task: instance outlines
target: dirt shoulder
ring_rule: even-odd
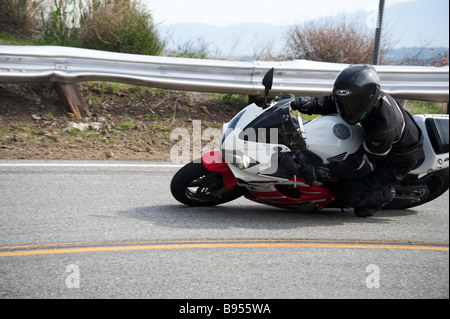
[[[174,145],[179,142],[183,136],[173,137],[176,127],[182,132],[187,130],[191,134],[194,126],[204,132],[207,128],[220,129],[222,124],[230,120],[236,112],[246,104],[245,98],[204,93],[171,91],[101,82],[80,83],[81,92],[93,115],[91,118],[77,119],[62,110],[57,94],[51,84],[0,84],[0,159],[28,159],[143,160],[170,160],[170,153]],[[211,141],[207,139],[202,142],[202,147]]]

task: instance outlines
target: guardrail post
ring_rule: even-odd
[[[54,83],[54,86],[57,93],[65,111],[70,112],[68,113],[73,113],[75,117],[80,118],[91,117],[91,113],[88,106],[84,100],[79,89],[78,84],[72,84]]]

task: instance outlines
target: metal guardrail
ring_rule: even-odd
[[[167,89],[204,92],[241,94],[258,96],[265,94],[261,81],[266,71],[273,67],[276,68],[272,95],[288,94],[316,96],[330,94],[336,76],[347,64],[315,62],[302,60],[273,62],[254,61],[250,62],[177,58],[126,54],[66,47],[34,46],[0,46],[0,82],[55,82],[69,84],[91,80],[116,82],[141,85]],[[449,67],[403,66],[387,66],[375,66],[380,76],[383,90],[395,97],[449,103]]]

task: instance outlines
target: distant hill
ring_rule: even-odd
[[[394,40],[398,40],[395,48],[408,47],[449,47],[449,0],[419,0],[417,1],[397,4],[387,8],[383,24],[386,22],[386,26],[392,33]]]
[[[281,53],[285,42],[285,37],[288,27],[266,23],[244,23],[226,27],[215,26],[206,24],[185,23],[181,24],[166,25],[162,24],[157,27],[159,33],[166,41],[169,49],[187,42],[206,44],[212,56],[238,58],[244,56],[253,56],[268,45],[272,46],[272,53]],[[427,52],[424,48],[440,47],[449,49],[449,0],[419,0],[411,2],[398,4],[387,7],[384,11],[382,35],[388,36],[394,48],[393,56],[397,57],[402,54],[417,54],[418,50],[408,51],[402,48],[419,48],[422,52]],[[377,11],[371,12],[360,11],[345,16],[346,21],[365,21],[367,26],[373,25],[376,20]],[[337,15],[337,19],[344,18],[344,15]]]
[[[157,27],[159,32],[166,40],[169,49],[173,48],[186,42],[193,42],[195,44],[203,43],[208,45],[209,50],[212,55],[225,56],[234,56],[253,55],[256,49],[258,51],[258,45],[265,45],[268,41],[276,44],[277,53],[284,41],[284,37],[287,27],[265,23],[246,23],[238,24],[228,27],[224,27],[198,23],[181,23],[167,26],[161,24]]]
[[[417,47],[404,47],[402,48],[392,49],[387,53],[390,64],[394,64],[398,65],[402,64],[417,65],[430,65],[435,60],[441,60],[439,57],[439,53],[443,53],[447,58],[449,54],[449,47],[437,47],[433,48]]]

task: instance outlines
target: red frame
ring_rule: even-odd
[[[330,190],[316,185],[311,185],[303,186],[307,184],[303,178],[297,176],[297,183],[299,183],[296,187],[300,193],[300,197],[296,198],[289,197],[278,190],[275,185],[275,190],[267,192],[250,191],[251,194],[257,198],[247,197],[247,198],[256,202],[277,207],[294,209],[296,208],[295,204],[309,203],[314,204],[319,208],[326,206],[333,202],[336,198],[334,193]],[[294,177],[289,180],[294,182]]]
[[[282,193],[277,189],[268,192],[250,191],[251,194],[257,198],[247,197],[247,198],[254,201],[265,204],[285,208],[295,208],[295,204],[308,203],[315,204],[319,208],[323,207],[331,203],[336,199],[334,194],[331,190],[314,185],[303,186],[307,184],[303,178],[297,176],[297,182],[299,183],[296,187],[300,193],[300,197],[296,198],[289,197]],[[220,150],[213,150],[204,153],[201,158],[202,164],[210,171],[219,173],[222,175],[224,184],[228,190],[232,190],[237,184],[237,180],[221,153]],[[294,176],[289,180],[294,182]]]
[[[235,186],[237,184],[237,180],[228,165],[221,153],[220,150],[214,150],[203,153],[201,159],[203,165],[210,171],[219,173],[222,175],[224,184],[228,190],[232,190]]]

